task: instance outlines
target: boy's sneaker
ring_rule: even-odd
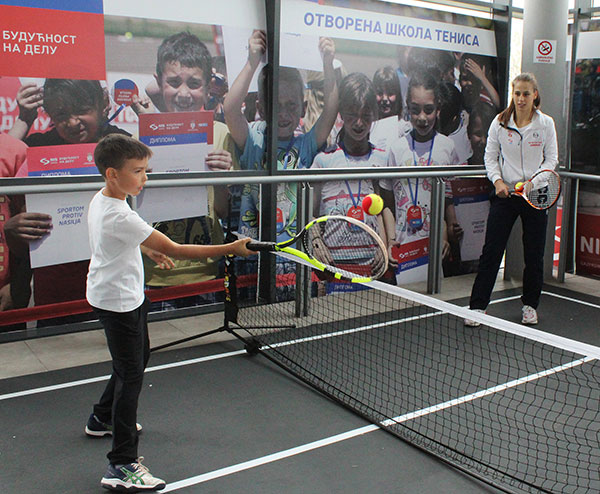
[[[532,325],[538,323],[538,317],[536,309],[528,305],[524,305],[522,308],[522,324]]]
[[[154,477],[149,471],[147,467],[141,464],[143,457],[139,457],[137,462],[121,465],[115,465],[109,464],[107,471],[101,481],[102,487],[109,490],[124,492],[135,492],[156,491],[166,488],[166,483],[164,480]]]
[[[464,325],[470,327],[479,327],[481,323],[477,321],[466,318],[464,320]],[[472,309],[473,312],[484,313],[485,313],[485,310],[481,309]]]
[[[97,437],[102,437],[108,435],[112,435],[112,424],[102,422],[92,413],[89,418],[85,428],[85,432],[88,436]],[[138,433],[142,432],[142,427],[140,423],[136,423],[136,428]]]

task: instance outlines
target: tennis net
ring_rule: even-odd
[[[253,305],[239,309],[236,324],[256,342],[262,353],[301,379],[388,431],[466,472],[506,492],[523,493],[569,493],[600,492],[600,349],[481,314],[433,298],[379,282],[363,285],[317,282],[312,279],[308,294],[295,301]],[[464,317],[482,322],[478,328],[465,327]]]

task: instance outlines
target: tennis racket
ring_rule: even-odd
[[[559,174],[553,170],[545,169],[537,172],[528,180],[510,192],[513,195],[519,196],[526,200],[530,205],[536,209],[543,210],[547,209],[553,206],[557,201],[561,191],[561,184]]]
[[[248,249],[256,251],[277,251],[286,253],[306,261],[316,269],[329,275],[338,280],[356,283],[365,283],[379,278],[386,272],[388,265],[387,249],[379,236],[371,227],[360,221],[350,217],[334,215],[320,217],[311,221],[292,239],[280,243],[251,241],[247,245]],[[302,240],[303,251],[289,246]]]

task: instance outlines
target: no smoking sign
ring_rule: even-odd
[[[545,40],[534,40],[534,63],[549,63],[554,64],[556,61],[556,40]]]

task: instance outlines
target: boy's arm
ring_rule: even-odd
[[[329,38],[320,38],[319,43],[319,49],[323,58],[324,80],[324,106],[322,112],[315,125],[315,135],[317,146],[319,149],[325,144],[337,117],[338,109],[338,92],[333,64],[335,53],[335,46],[333,40]]]
[[[178,259],[195,259],[211,257],[220,257],[228,254],[245,257],[256,253],[247,249],[246,244],[252,239],[248,238],[240,239],[232,243],[216,245],[205,245],[179,244],[173,241],[157,230],[154,230],[141,244],[143,248],[148,248],[173,258]]]
[[[239,149],[244,150],[248,134],[248,123],[242,112],[242,105],[247,94],[254,74],[266,50],[266,32],[255,29],[249,39],[248,46],[248,59],[242,70],[233,83],[226,96],[223,105],[226,123],[233,139]]]

